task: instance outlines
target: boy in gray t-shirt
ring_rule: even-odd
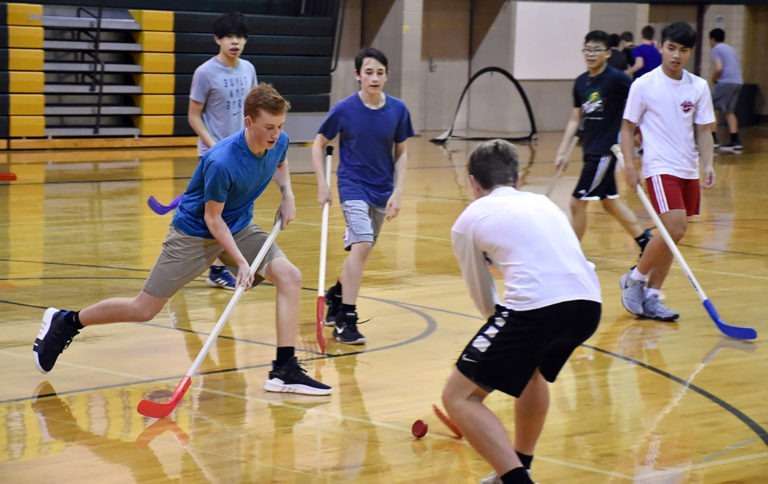
[[[190,125],[199,137],[198,146],[200,157],[216,143],[243,128],[243,102],[249,91],[257,85],[257,76],[254,66],[248,61],[240,57],[247,41],[247,30],[242,14],[228,14],[217,19],[214,24],[215,41],[219,46],[219,53],[198,67],[194,73],[191,87],[188,117]]]
[[[257,78],[254,66],[248,61],[240,57],[247,41],[247,27],[242,14],[230,13],[215,19],[214,28],[215,40],[219,47],[219,53],[198,67],[194,72],[191,88],[188,112],[189,124],[198,136],[198,152],[201,157],[219,141],[243,129],[244,122],[243,107],[244,101],[251,89],[257,85]],[[211,265],[207,282],[209,286],[235,290],[237,282],[225,265]]]
[[[713,102],[715,110],[725,117],[728,126],[730,137],[729,143],[719,146],[720,151],[740,154],[743,149],[738,132],[738,119],[735,114],[736,107],[743,82],[741,65],[735,50],[729,45],[725,43],[725,32],[721,29],[717,28],[710,31],[709,38],[711,47],[712,69],[711,79],[714,85],[713,94]]]

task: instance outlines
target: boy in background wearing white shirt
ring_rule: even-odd
[[[587,261],[565,214],[545,196],[516,190],[518,158],[514,146],[504,140],[494,140],[479,145],[473,152],[468,162],[469,183],[476,199],[461,214],[452,228],[453,249],[472,299],[486,322],[464,349],[443,391],[443,402],[448,413],[470,443],[493,467],[497,476],[490,477],[488,481],[507,483],[531,483],[528,473],[536,444],[543,428],[549,404],[548,381],[553,382],[575,348],[592,335],[597,328],[601,312],[600,286],[593,265]],[[495,389],[515,397],[515,439],[513,447],[502,424],[482,401]],[[494,265],[503,275],[505,288],[504,300],[498,300],[488,264]]]
[[[697,32],[686,22],[675,22],[662,31],[662,65],[636,80],[631,86],[624,114],[621,136],[621,148],[626,161],[625,176],[630,187],[637,185],[641,180],[632,163],[632,136],[638,126],[643,134],[642,174],[653,205],[676,244],[682,239],[687,229],[688,217],[698,214],[700,204],[699,161],[702,165],[704,189],[712,187],[715,183],[712,130],[715,120],[710,92],[707,81],[683,69],[692,54]],[[627,311],[637,316],[664,321],[675,321],[680,315],[665,306],[660,299],[660,290],[671,266],[673,255],[661,237],[652,239],[636,266],[621,277],[622,303]]]

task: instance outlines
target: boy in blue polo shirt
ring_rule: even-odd
[[[338,282],[326,292],[327,307],[326,324],[334,324],[334,336],[337,341],[348,344],[364,344],[366,339],[357,328],[358,317],[356,303],[365,264],[385,219],[390,220],[398,215],[404,185],[407,157],[406,140],[414,134],[408,109],[402,101],[384,93],[388,70],[388,60],[382,52],[373,48],[364,48],[355,57],[356,76],[361,90],[337,103],[331,110],[319,130],[312,148],[313,163],[318,185],[318,200],[321,205],[331,200],[323,168],[323,155],[325,146],[338,135],[340,139],[340,162],[337,173],[339,195],[346,223],[345,248],[349,253],[345,261]]]
[[[279,211],[284,225],[295,219],[295,203],[286,156],[289,138],[282,131],[289,105],[272,86],[262,84],[250,91],[244,103],[245,129],[220,141],[202,157],[177,210],[160,254],[141,292],[133,298],[114,298],[101,301],[78,312],[48,308],[44,314],[41,328],[33,347],[35,364],[43,374],[51,371],[59,355],[85,326],[123,322],[143,322],[151,320],[175,293],[203,272],[217,256],[237,271],[237,284],[247,288],[265,278],[274,283],[277,291],[277,355],[264,387],[266,391],[326,395],[331,394],[331,388],[309,377],[295,357],[301,277],[299,270],[289,261],[277,245],[273,245],[255,275],[250,274],[250,265],[269,235],[252,222],[253,205],[272,179],[280,186],[282,197]]]

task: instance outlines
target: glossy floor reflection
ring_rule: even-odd
[[[362,348],[329,343],[328,356],[319,354],[314,341],[314,291],[319,243],[320,211],[315,202],[314,175],[296,172],[293,177],[300,217],[277,241],[304,275],[299,355],[310,372],[336,388],[333,396],[317,398],[266,393],[261,389],[274,353],[274,289],[262,285],[243,298],[173,416],[157,421],[140,416],[134,407],[143,397],[166,399],[198,352],[232,293],[207,287],[201,278],[182,290],[152,322],[89,328],[77,337],[50,375],[42,376],[33,367],[31,346],[46,306],[78,308],[107,296],[130,296],[139,290],[160,249],[171,216],[155,216],[144,204],[150,194],[167,203],[183,189],[196,164],[193,150],[174,150],[7,153],[0,155],[0,171],[15,171],[20,180],[0,186],[0,482],[388,482],[476,482],[491,470],[464,441],[456,440],[431,413],[453,360],[480,323],[452,259],[449,228],[467,202],[463,167],[472,143],[450,142],[446,149],[429,144],[426,136],[413,140],[404,207],[399,218],[385,226],[366,273],[360,303],[361,329],[370,342]],[[768,471],[768,393],[763,382],[768,371],[768,356],[763,342],[739,343],[720,337],[682,273],[674,268],[664,290],[669,304],[683,313],[680,324],[654,323],[632,319],[619,305],[617,280],[636,258],[634,244],[598,206],[592,206],[584,248],[599,270],[605,302],[601,329],[573,357],[552,389],[552,405],[533,468],[538,482],[594,483],[599,482],[765,482]],[[753,326],[768,338],[764,300],[768,286],[768,217],[765,213],[768,152],[768,129],[749,130],[746,154],[717,157],[718,185],[703,195],[703,214],[692,223],[681,250],[724,318],[734,324]],[[520,146],[524,189],[544,193],[550,186],[557,134],[543,134],[536,147]],[[335,205],[330,213],[329,284],[342,260],[343,218]],[[565,208],[580,165],[575,161],[556,185],[551,197]],[[268,225],[277,206],[278,192],[272,187],[256,205],[255,220]],[[512,430],[514,409],[509,398],[493,394],[488,402]],[[288,152],[294,172],[310,166],[306,147]],[[426,438],[414,441],[409,428],[417,418],[430,424]],[[630,205],[641,216],[643,208],[632,195]]]

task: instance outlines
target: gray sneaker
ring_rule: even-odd
[[[646,298],[643,302],[643,312],[642,316],[651,319],[669,322],[673,322],[679,318],[679,313],[675,312],[664,305],[658,295],[654,294]]]
[[[645,297],[645,282],[643,281],[633,279],[630,277],[631,271],[630,271],[621,276],[620,282],[621,294],[621,301],[624,308],[630,313],[636,316],[640,316],[644,314],[643,304]]]

